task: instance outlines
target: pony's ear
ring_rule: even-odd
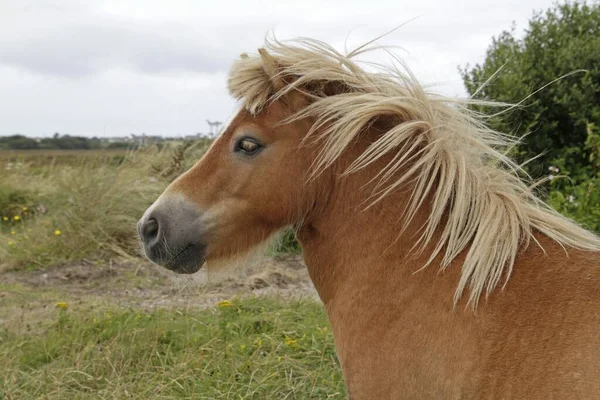
[[[263,68],[265,72],[268,76],[273,86],[274,91],[277,92],[285,86],[285,83],[280,74],[280,67],[277,62],[263,47],[258,50],[263,63]]]

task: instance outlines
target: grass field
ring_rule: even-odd
[[[170,275],[161,272],[151,280],[138,276],[140,259],[135,229],[136,221],[173,178],[191,166],[205,151],[207,143],[179,145],[133,151],[0,151],[0,400],[37,398],[58,399],[155,399],[183,398],[206,399],[345,399],[345,388],[335,355],[331,330],[322,305],[311,295],[293,299],[277,296],[279,286],[291,288],[290,293],[300,292],[310,284],[307,276],[293,280],[284,270],[270,271],[271,280],[258,274],[250,283],[233,283],[227,291],[223,287],[205,288],[212,295],[185,295],[186,303],[177,301],[184,297],[180,291],[169,287]],[[247,295],[273,283],[270,295],[235,298],[235,293],[245,286]],[[292,236],[288,234],[274,252],[298,251]],[[115,278],[110,265],[120,265],[124,273]]]
[[[95,159],[104,162],[110,162],[113,160],[121,160],[128,154],[128,150],[117,149],[95,150],[10,150],[0,149],[0,167],[5,168],[18,168],[26,165],[29,167],[46,167],[50,165],[72,165],[86,160]]]
[[[0,330],[0,358],[2,365],[0,376],[0,399],[44,398],[61,399],[103,398],[108,399],[181,399],[341,399],[345,397],[345,390],[333,347],[331,330],[321,305],[311,300],[281,301],[274,298],[249,298],[244,300],[222,301],[205,310],[184,310],[162,309],[145,312],[137,309],[96,307],[92,304],[81,303],[72,305],[65,302],[48,305],[47,320],[42,320],[34,326],[23,326]],[[21,296],[32,295],[21,289]]]

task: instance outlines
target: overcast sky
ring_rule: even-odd
[[[209,131],[205,119],[226,121],[234,111],[235,103],[228,95],[225,80],[230,63],[242,52],[255,52],[271,29],[279,39],[307,36],[325,41],[342,50],[346,41],[349,48],[410,20],[416,18],[383,40],[382,44],[401,46],[404,50],[399,53],[424,84],[435,84],[438,91],[453,96],[467,96],[456,67],[481,62],[492,38],[515,23],[521,33],[534,12],[552,7],[552,0],[406,0],[348,0],[338,1],[316,0],[269,1],[183,0],[0,0],[0,135],[20,133],[32,136],[48,136],[55,132],[92,136],[115,136],[141,134],[183,135]]]

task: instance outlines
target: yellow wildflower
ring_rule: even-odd
[[[286,338],[285,340],[285,344],[291,348],[295,350],[298,347],[297,342],[296,340],[290,338]]]
[[[24,211],[27,211],[28,209],[28,207],[22,207],[23,212]]]
[[[62,232],[60,230],[56,229],[54,232],[54,233],[56,236],[60,236]]]
[[[12,218],[16,221],[18,221],[22,218],[18,215],[16,215]]]
[[[231,301],[227,300],[222,300],[224,301],[220,301],[217,303],[217,307],[221,308],[225,308],[232,307],[233,305]]]
[[[56,305],[56,307],[64,310],[68,308],[68,306],[66,302],[57,302]]]
[[[17,233],[13,230],[11,230],[10,233],[11,235],[15,235]]]
[[[9,240],[8,243],[9,246],[13,246],[16,244],[14,242]]]
[[[10,219],[8,217],[4,216],[1,218],[5,221],[8,221]]]

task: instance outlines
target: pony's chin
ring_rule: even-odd
[[[206,259],[206,246],[202,245],[190,245],[180,252],[174,257],[168,261],[162,264],[163,267],[178,274],[192,274],[199,271],[205,263]]]
[[[204,264],[204,263],[200,264],[182,266],[168,267],[166,268],[169,269],[169,270],[178,274],[192,274],[197,272],[201,269]]]

